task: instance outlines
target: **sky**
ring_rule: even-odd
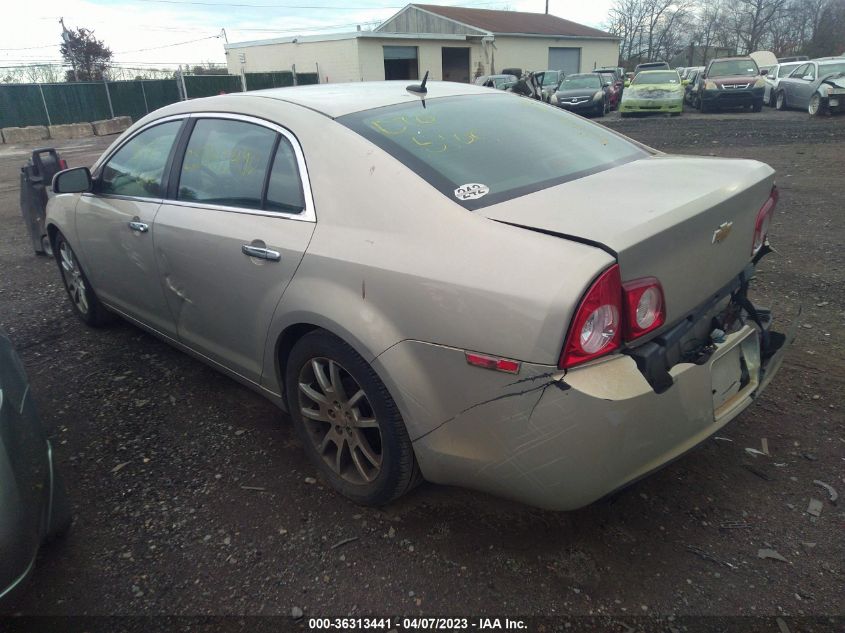
[[[37,0],[30,2],[16,0],[5,3],[0,30],[0,67],[60,60],[59,46],[61,29],[58,19],[63,17],[66,26],[92,29],[114,52],[113,60],[129,67],[174,66],[180,64],[225,63],[223,28],[230,43],[287,36],[352,31],[360,24],[364,26],[387,19],[407,3],[403,0],[93,0]],[[600,28],[605,20],[612,0],[549,0],[549,12],[573,21]],[[543,12],[546,0],[423,0],[429,4],[455,5],[479,8]]]

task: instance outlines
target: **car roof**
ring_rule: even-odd
[[[670,72],[675,72],[677,75],[677,70],[673,69],[657,69],[653,70],[644,70],[637,74],[643,74],[643,75],[663,73]]]
[[[400,81],[389,81],[323,84],[269,89],[239,93],[232,93],[231,96],[274,99],[302,106],[333,118],[361,111],[387,106],[417,101],[421,98],[406,90],[407,86],[420,83],[420,80],[404,80]],[[472,94],[489,95],[489,89],[478,85],[451,82],[429,81],[426,85],[428,91],[425,99]]]

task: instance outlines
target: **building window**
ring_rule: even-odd
[[[418,49],[414,46],[383,46],[384,58],[385,80],[419,79],[418,62]]]

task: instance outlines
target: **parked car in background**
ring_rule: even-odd
[[[611,110],[617,109],[623,93],[623,82],[617,79],[615,72],[605,71],[593,71],[601,77],[604,84],[607,88],[608,92],[609,106]]]
[[[116,140],[93,165],[56,174],[47,222],[73,309],[86,324],[97,325],[110,310],[207,362],[289,410],[293,427],[316,471],[341,494],[358,503],[386,504],[421,481],[466,486],[553,510],[580,508],[683,455],[753,404],[779,368],[790,336],[776,331],[776,312],[754,308],[751,287],[756,262],[769,251],[766,238],[777,198],[773,169],[758,161],[665,155],[575,115],[513,95],[466,84],[428,81],[424,102],[403,80],[291,87],[181,101],[144,116]],[[591,72],[581,77],[599,92],[599,77]]]
[[[477,78],[474,83],[476,85],[504,90],[516,84],[518,80],[516,76],[508,74],[500,74],[496,75],[485,75]]]
[[[541,90],[543,100],[548,102],[562,80],[564,75],[563,71],[555,70],[545,70],[534,74],[542,73]]]
[[[777,88],[781,79],[787,76],[801,64],[801,62],[789,62],[785,63],[779,63],[767,68],[768,72],[764,76],[764,80],[766,84],[764,88],[764,95],[763,100],[764,104],[773,107],[775,106],[775,96],[777,92]]]
[[[778,63],[786,63],[800,61],[807,61],[809,58],[805,55],[798,55],[796,56],[789,56],[778,58]]]
[[[701,112],[716,111],[726,108],[746,108],[758,112],[762,110],[764,92],[766,83],[753,59],[749,57],[732,57],[728,58],[718,58],[711,61],[698,80],[699,86],[698,95]]]
[[[639,113],[660,113],[678,115],[682,113],[683,107],[684,88],[677,72],[673,70],[651,70],[638,72],[623,96],[619,108],[622,117],[627,117]]]
[[[699,88],[698,77],[704,70],[695,68],[690,72],[686,80],[681,80],[684,88],[684,102],[695,108],[699,108],[700,104],[698,96],[698,90]]]
[[[610,110],[610,99],[609,88],[598,73],[581,73],[566,76],[550,99],[550,103],[567,110],[581,114],[602,117]]]
[[[27,377],[20,359],[6,333],[0,330],[0,606],[22,585],[33,569],[38,551],[44,541],[63,532],[71,522],[70,505],[54,464],[52,448],[35,409]]]
[[[811,116],[840,111],[845,107],[845,58],[832,58],[824,60],[804,62],[794,69],[790,74],[779,81],[775,98],[777,110],[792,109],[806,109]]]
[[[692,67],[685,67],[679,74],[681,78],[682,82],[690,79],[690,77],[694,71],[703,69],[703,67],[696,67],[690,66]]]
[[[635,67],[634,74],[635,75],[642,71],[647,70],[670,70],[670,67],[668,63],[664,61],[657,61],[653,62],[647,62],[639,64]]]

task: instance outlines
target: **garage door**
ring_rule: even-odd
[[[411,46],[383,46],[384,60],[385,80],[418,79],[418,52],[417,47]]]
[[[549,60],[548,69],[553,70],[560,70],[568,75],[580,72],[580,63],[581,49],[569,47],[549,47]]]

